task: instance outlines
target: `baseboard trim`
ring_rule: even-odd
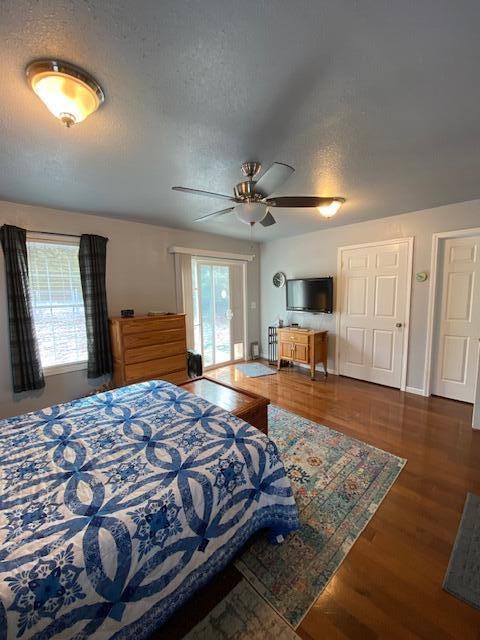
[[[426,397],[425,390],[421,388],[417,388],[408,386],[405,388],[405,392],[408,393],[409,393]]]
[[[405,392],[424,397],[428,397],[423,388],[419,388],[408,386],[405,388]],[[338,370],[333,368],[327,367],[328,373],[332,375],[339,375]],[[307,369],[309,368],[307,364],[297,363],[296,366]],[[316,371],[323,372],[323,367],[317,364]],[[268,356],[262,353],[260,357],[268,361]],[[475,427],[480,430],[480,425],[479,427]]]

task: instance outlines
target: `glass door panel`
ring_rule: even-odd
[[[213,268],[213,287],[214,309],[215,352],[215,364],[226,362],[232,360],[231,347],[231,335],[230,326],[233,315],[230,306],[230,269],[228,265],[215,265]]]
[[[212,285],[213,285],[213,276],[212,265],[200,263],[198,267],[199,297],[199,304],[201,335],[201,341],[200,350],[203,356],[204,366],[209,366],[215,363],[214,356],[215,351],[214,346],[214,313]]]
[[[240,344],[238,338],[239,324],[243,336],[243,283],[237,292],[239,278],[231,277],[242,266],[197,260],[193,264],[192,275],[194,302],[194,327],[195,349],[202,353],[204,366],[208,367],[214,365],[229,362],[235,359],[243,358],[244,350],[243,338]],[[237,297],[241,299],[242,303],[234,302]]]

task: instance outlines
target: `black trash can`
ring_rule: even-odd
[[[203,371],[202,356],[198,353],[191,349],[187,349],[187,364],[188,374],[189,378],[195,378],[203,375]]]

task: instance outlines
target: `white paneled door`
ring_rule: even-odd
[[[447,239],[444,246],[442,291],[435,363],[433,386],[433,394],[473,403],[475,398],[480,330],[480,236]]]
[[[340,291],[339,374],[398,388],[402,387],[404,354],[407,344],[405,333],[407,329],[411,279],[411,239],[383,243],[376,243],[340,249]]]

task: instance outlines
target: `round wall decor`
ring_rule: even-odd
[[[274,274],[273,279],[273,285],[278,288],[280,288],[284,286],[286,281],[286,277],[284,273],[282,272],[278,272]]]

